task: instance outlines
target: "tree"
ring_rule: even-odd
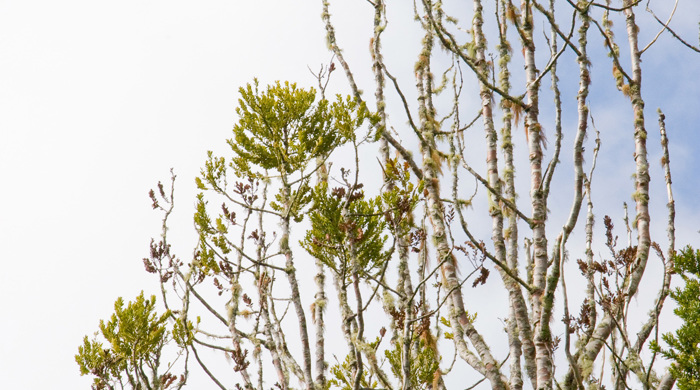
[[[114,305],[115,312],[108,322],[100,321],[99,333],[108,342],[108,349],[95,337],[90,341],[86,335],[75,359],[80,368],[81,375],[91,374],[94,378],[93,389],[107,389],[124,388],[128,385],[132,389],[181,389],[186,382],[187,370],[179,377],[172,373],[174,362],[168,364],[164,372],[160,373],[163,348],[172,341],[182,348],[179,352],[178,357],[184,353],[187,361],[186,346],[190,341],[192,329],[191,324],[184,326],[182,322],[176,322],[171,331],[166,324],[171,313],[167,312],[159,316],[155,313],[156,296],[146,300],[142,292],[133,302],[129,302],[125,309],[123,298],[118,298]]]
[[[664,116],[659,109],[660,146],[668,196],[667,241],[664,247],[651,239],[649,146],[642,90],[642,57],[659,37],[640,49],[639,1],[601,4],[587,1],[550,3],[474,0],[471,13],[457,5],[428,0],[415,2],[414,16],[422,36],[411,83],[400,83],[381,45],[389,24],[383,0],[368,1],[374,14],[370,52],[374,100],[364,95],[337,38],[328,0],[324,0],[322,16],[334,62],[316,74],[319,91],[279,82],[261,90],[257,81],[241,90],[229,156],[209,156],[196,182],[199,189],[194,220],[200,242],[187,265],[169,250],[168,219],[174,208],[174,175],[169,195],[161,183],[150,194],[154,208],[164,212],[162,238],[151,245],[151,256],[144,260],[147,271],[157,274],[171,318],[186,322],[201,316],[187,349],[218,388],[344,388],[426,389],[478,385],[495,389],[671,388],[679,373],[662,366],[648,343],[657,330],[675,266],[675,210]],[[609,59],[594,59],[612,70],[612,82],[629,105],[627,133],[633,150],[634,208],[632,222],[623,203],[627,244],[618,244],[612,217],[604,216],[604,247],[594,240],[594,174],[603,136],[595,127],[589,94],[593,79],[605,84],[607,73],[593,72],[589,40],[599,40]],[[646,315],[631,306],[650,262],[659,262],[663,274],[649,285],[661,286]],[[347,78],[351,96],[326,100],[326,89],[337,62]],[[482,297],[490,293],[501,314],[472,310],[476,290]],[[234,369],[220,367],[201,350],[224,352]],[[698,51],[649,10],[650,18],[692,50]],[[630,60],[623,59],[614,31],[625,33]],[[560,68],[578,76],[559,81]],[[502,333],[496,327],[498,315],[505,316]],[[568,283],[585,292],[572,296]],[[342,335],[344,347],[327,337]],[[579,87],[575,94],[566,91],[573,83]],[[526,131],[523,138],[514,131],[520,126]],[[326,289],[329,276],[335,297]],[[497,343],[503,332],[508,343]],[[463,23],[451,15],[466,15]],[[565,103],[568,92],[575,105]],[[603,247],[608,255],[595,257]],[[488,278],[494,270],[500,281]],[[375,175],[364,170],[373,164]]]
[[[700,284],[699,280],[700,274],[700,251],[695,251],[688,246],[674,259],[675,266],[674,271],[681,276],[684,282],[683,288],[677,288],[669,294],[678,306],[673,312],[683,320],[683,325],[674,333],[665,333],[662,340],[670,346],[667,350],[661,349],[657,343],[652,343],[652,349],[674,362],[669,370],[674,377],[678,379],[678,387],[682,390],[694,389],[700,387],[700,351],[697,346],[700,341]]]

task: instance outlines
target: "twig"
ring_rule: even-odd
[[[639,52],[640,56],[649,48],[656,42],[659,37],[664,31],[668,29],[668,26],[672,19],[674,15],[677,8],[678,2],[678,0],[676,0],[672,11],[666,23],[663,24],[663,27],[647,45]],[[653,12],[649,9],[648,4],[646,10],[651,13],[652,13],[653,16]]]

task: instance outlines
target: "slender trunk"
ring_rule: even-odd
[[[441,263],[446,260],[441,267],[444,287],[450,292],[450,298],[453,309],[456,313],[456,318],[478,353],[485,368],[485,375],[492,385],[493,389],[506,390],[500,374],[500,367],[492,355],[482,336],[476,330],[466,314],[458,277],[456,260],[449,247],[444,217],[444,207],[439,194],[440,188],[438,174],[441,164],[435,143],[436,122],[432,108],[432,77],[429,67],[433,41],[432,31],[428,30],[423,41],[424,45],[416,70],[421,130],[422,139],[421,150],[423,161],[422,169],[427,195],[427,204],[429,217],[433,228],[433,241],[437,250],[437,262]]]
[[[341,317],[341,328],[347,345],[349,350],[349,355],[353,358],[351,364],[354,376],[356,372],[356,365],[355,361],[357,354],[355,345],[353,341],[353,329],[357,328],[355,316],[348,303],[347,290],[344,283],[344,279],[342,275],[334,274],[334,282],[338,298]]]
[[[383,0],[376,0],[374,4],[375,8],[374,21],[374,33],[370,50],[372,58],[372,68],[375,80],[375,96],[377,111],[379,118],[379,122],[377,126],[383,134],[386,132],[386,105],[384,93],[385,81],[383,67],[383,58],[381,52],[381,34],[386,26],[385,13],[385,5]],[[382,385],[386,388],[390,388],[390,384],[386,375],[379,366],[376,355],[367,351],[365,354],[373,371],[377,376]],[[397,233],[396,244],[399,249],[400,264],[407,264],[408,257],[407,242],[405,234],[400,229],[394,229]],[[390,158],[390,151],[389,144],[385,136],[379,140],[379,152],[381,159],[385,164]],[[385,175],[384,181],[387,186],[386,190],[390,192],[394,184],[388,183]],[[410,289],[410,274],[409,274],[408,285]],[[402,282],[398,292],[404,284]]]
[[[355,296],[356,306],[356,311],[354,316],[356,325],[354,331],[351,335],[351,340],[353,345],[352,352],[354,355],[354,367],[353,390],[359,390],[361,385],[364,370],[363,363],[362,352],[359,344],[362,342],[364,335],[364,318],[362,298],[360,288],[360,280],[359,276],[360,270],[360,266],[355,243],[357,238],[354,235],[355,231],[348,231],[347,239],[348,241],[348,253],[350,260],[350,273],[352,280],[352,284]],[[353,192],[352,187],[348,192],[345,205],[341,213],[341,220],[348,224],[352,223],[351,218],[348,214],[349,208],[350,198]]]
[[[357,263],[357,259],[355,257],[354,262],[355,264],[352,277],[353,277],[353,284],[357,306],[357,321],[358,323],[357,332],[354,338],[356,343],[361,343],[363,339],[364,327],[364,318],[362,306],[362,300],[359,283],[359,275]],[[363,362],[361,350],[358,345],[355,347],[356,357],[356,364],[357,370],[355,375],[354,388],[356,390],[360,389],[361,382],[363,375]]]
[[[325,329],[324,318],[324,310],[327,302],[325,294],[325,273],[323,265],[317,258],[316,261],[317,272],[315,279],[317,286],[317,291],[315,296],[314,309],[314,322],[316,329],[316,367],[317,375],[316,379],[317,385],[321,388],[325,388],[326,381],[325,374],[326,369],[325,354],[325,344],[324,333]]]
[[[635,260],[631,267],[630,275],[625,281],[623,287],[627,303],[635,295],[645,269],[650,247],[649,218],[648,206],[649,194],[649,179],[646,144],[647,133],[644,127],[644,102],[641,96],[641,83],[642,79],[640,54],[638,48],[638,28],[635,23],[634,11],[629,0],[625,0],[624,4],[625,8],[626,22],[632,67],[632,79],[629,86],[623,86],[623,92],[627,91],[632,103],[634,115],[634,129],[635,151],[634,156],[636,164],[635,177],[635,187],[636,191],[633,196],[635,200],[637,215],[635,220],[638,234],[638,242]],[[612,318],[612,314],[606,311],[603,317],[593,332],[591,337],[580,352],[579,363],[580,367],[588,367],[595,360],[604,344],[613,331],[613,327],[617,318]],[[587,369],[583,374],[590,374]]]
[[[412,389],[411,374],[411,342],[412,334],[410,324],[410,312],[411,308],[407,307],[405,310],[405,314],[402,332],[401,358],[402,368],[402,390],[408,390]]]
[[[523,387],[522,374],[519,361],[522,355],[527,376],[532,386],[536,386],[536,374],[535,349],[526,301],[519,284],[509,278],[510,321],[508,325],[511,329],[509,333],[511,348],[512,365],[517,364],[517,368],[511,368],[511,387],[515,390]],[[503,175],[505,196],[512,204],[516,204],[516,193],[514,180],[515,174],[515,167],[513,153],[512,126],[513,120],[512,103],[505,99],[501,99],[501,106],[503,113],[502,146],[504,161],[504,171]],[[510,45],[507,39],[507,28],[508,22],[507,15],[510,2],[501,0],[500,21],[499,66],[499,81],[501,89],[506,93],[510,93],[510,72],[508,68],[510,61]],[[507,212],[508,226],[505,231],[504,237],[506,241],[506,263],[512,272],[518,273],[518,216],[513,212]]]
[[[262,283],[257,283],[260,309],[263,325],[263,333],[267,338],[271,348],[269,348],[273,365],[277,374],[278,382],[283,390],[289,389],[289,371],[286,366],[282,356],[284,355],[283,349],[284,341],[277,338],[269,316],[267,301],[269,298],[267,288],[268,284],[264,282]],[[264,185],[261,204],[263,208],[267,203],[268,189],[269,183],[264,180]],[[259,261],[263,260],[265,251],[261,241],[259,241],[256,254]],[[259,231],[264,231],[263,218],[263,212],[258,212],[258,227]],[[261,266],[257,265],[255,271],[255,276],[257,280],[261,280]],[[242,234],[240,246],[242,250],[246,235]],[[258,381],[262,381],[262,366],[261,364]],[[242,272],[242,265],[239,260],[239,266],[238,273]],[[243,225],[247,226],[247,217]]]
[[[383,131],[386,129],[386,106],[384,94],[385,79],[383,69],[383,58],[381,52],[381,34],[385,27],[385,6],[383,0],[376,0],[374,5],[375,9],[374,19],[373,23],[374,27],[374,34],[371,41],[370,52],[372,59],[372,69],[375,81],[375,97],[379,119],[378,127]],[[381,138],[379,151],[383,162],[390,158],[388,141],[385,138]]]
[[[324,312],[327,302],[325,291],[325,272],[323,263],[318,258],[315,261],[317,272],[315,278],[317,290],[313,307],[313,316],[316,333],[316,360],[315,364],[317,373],[316,384],[320,389],[324,389],[326,385],[326,379],[325,374],[327,366],[325,359],[325,340],[324,335],[325,329],[324,316]],[[328,172],[321,157],[319,157],[316,162],[317,166],[323,167],[318,170],[318,182],[321,183],[327,182],[328,178]]]
[[[232,295],[231,300],[227,308],[227,311],[229,315],[228,322],[234,351],[242,351],[240,340],[240,336],[236,330],[236,320],[238,313],[238,306],[240,297],[239,297],[241,289],[240,285],[236,282],[231,287]],[[245,384],[245,388],[249,388],[252,389],[253,387],[247,368],[244,367],[240,372],[243,378]]]
[[[646,140],[647,136],[644,120],[644,102],[641,95],[642,72],[641,67],[641,58],[638,48],[638,27],[635,23],[635,15],[632,7],[627,7],[624,12],[626,16],[626,25],[629,43],[632,69],[632,77],[629,88],[629,93],[634,112],[634,127],[635,151],[634,156],[636,164],[635,181],[635,192],[634,197],[636,205],[636,224],[638,237],[637,252],[635,262],[629,284],[625,287],[628,299],[635,295],[646,266],[651,242],[650,238],[649,225],[650,220],[648,207],[649,197],[649,168],[647,158]],[[625,0],[624,5],[629,6],[631,1]]]
[[[306,317],[301,301],[298,284],[296,277],[296,271],[294,266],[292,252],[289,245],[290,225],[290,217],[289,213],[291,198],[291,189],[286,182],[286,178],[283,174],[283,199],[285,203],[286,213],[281,219],[280,251],[284,254],[286,271],[291,290],[291,296],[297,315],[302,346],[303,354],[303,369],[306,388],[310,390],[314,389],[314,383],[311,371],[311,356]]]
[[[532,268],[534,289],[531,300],[533,325],[535,329],[534,341],[536,352],[537,380],[536,390],[544,389],[548,390],[552,388],[552,377],[551,334],[547,332],[548,324],[544,324],[542,319],[547,317],[544,306],[544,295],[546,284],[548,263],[545,221],[547,216],[546,201],[542,188],[542,150],[544,139],[538,117],[539,113],[539,84],[537,80],[538,71],[535,62],[535,49],[533,33],[533,27],[532,8],[529,0],[522,0],[521,5],[521,21],[527,90],[526,93],[528,101],[525,123],[530,162],[530,186],[531,208],[533,224],[532,233],[533,264]]]
[[[512,320],[507,325],[510,349],[511,384],[512,390],[522,389],[523,384],[520,359],[522,352],[522,346],[518,329],[521,324],[524,331],[529,333],[529,327],[527,311],[520,287],[517,282],[497,266],[504,284],[509,292],[509,301]],[[487,152],[486,159],[488,174],[488,182],[497,194],[501,195],[501,181],[498,169],[498,138],[493,119],[493,93],[488,86],[480,81],[481,112],[487,144]],[[494,255],[503,264],[507,264],[514,273],[517,269],[517,259],[512,255],[509,259],[504,236],[504,221],[502,208],[493,193],[489,192],[489,210],[492,220],[492,239],[494,246]],[[474,0],[474,7],[473,28],[476,47],[476,65],[483,78],[488,78],[488,67],[485,54],[487,43],[483,31],[483,8],[480,0]],[[509,235],[511,254],[517,255],[517,232],[510,229],[517,229],[516,222],[512,219],[509,229]],[[511,169],[509,180],[510,200],[514,201],[514,191],[513,178]],[[509,162],[512,170],[512,144],[509,144]],[[521,317],[518,325],[517,317]]]
[[[639,356],[646,341],[656,328],[657,333],[656,337],[658,343],[658,323],[661,310],[670,291],[670,287],[672,276],[674,272],[675,236],[674,219],[675,221],[675,208],[671,185],[670,158],[668,151],[668,143],[665,126],[663,113],[659,110],[659,123],[663,153],[662,163],[664,168],[668,199],[667,207],[669,211],[668,224],[668,235],[669,243],[667,253],[667,257],[664,266],[664,276],[661,288],[655,301],[654,309],[650,311],[648,320],[642,326],[632,347],[630,353]],[[646,372],[643,366],[639,365],[634,365],[633,371],[646,388],[651,388],[650,377],[651,372]]]
[[[267,302],[269,318],[272,323],[272,328],[278,343],[278,351],[287,368],[291,370],[302,383],[304,383],[305,377],[302,369],[290,352],[286,340],[286,332],[282,329],[282,325],[275,308],[275,300],[270,295],[269,291],[268,289],[267,298]],[[274,281],[274,278],[270,278],[270,282]]]
[[[625,8],[624,13],[626,17],[626,27],[630,51],[632,78],[629,82],[628,92],[633,108],[634,115],[635,165],[635,192],[633,196],[636,206],[636,213],[635,222],[637,230],[637,250],[635,259],[630,271],[630,275],[625,281],[623,287],[627,303],[636,293],[647,263],[651,242],[649,228],[650,217],[648,208],[649,194],[649,170],[647,158],[646,140],[647,136],[644,120],[644,102],[641,95],[642,72],[641,67],[641,57],[638,47],[638,27],[635,22],[635,14],[629,0],[625,0],[624,5],[629,7]],[[620,374],[623,379],[627,372],[623,370]]]
[[[672,267],[672,261],[675,254],[675,203],[672,191],[672,183],[670,167],[670,157],[668,147],[668,141],[665,124],[665,116],[659,108],[658,112],[659,118],[659,124],[661,139],[661,143],[663,151],[663,156],[662,160],[664,169],[668,201],[667,206],[669,213],[668,218],[667,235],[669,242],[667,252],[667,261],[671,263],[671,269]]]
[[[567,328],[570,315],[568,307],[568,300],[563,269],[566,243],[578,220],[586,188],[590,189],[590,182],[586,183],[583,167],[583,143],[587,133],[589,112],[587,102],[589,91],[590,79],[589,68],[590,64],[587,54],[587,35],[590,24],[590,20],[587,12],[581,12],[580,16],[582,23],[579,29],[579,55],[577,59],[579,66],[579,88],[577,99],[578,122],[573,151],[574,173],[574,197],[569,216],[558,239],[558,244],[555,248],[554,260],[558,265],[552,269],[561,271],[561,278],[564,297],[564,309]],[[565,353],[570,365],[570,369],[573,373],[572,380],[575,379],[577,388],[582,385],[581,373],[575,357],[570,353],[570,333],[568,328],[565,335]],[[549,306],[553,303],[554,296],[554,286],[549,286],[545,300]],[[589,299],[593,299],[593,290],[592,281],[589,281]],[[586,228],[592,228],[592,220],[589,220]],[[589,193],[589,214],[592,206]],[[542,322],[548,324],[548,320]]]
[[[585,235],[586,249],[585,249],[587,269],[585,274],[586,280],[586,296],[584,302],[588,317],[588,323],[578,341],[578,345],[587,345],[592,338],[597,327],[598,314],[596,309],[594,271],[593,264],[594,262],[592,246],[594,218],[590,179],[591,181],[592,170],[584,184],[587,198],[587,211],[585,231]],[[574,384],[574,380],[582,380],[591,374],[590,365],[581,366],[586,361],[582,354],[585,351],[578,349],[571,359],[575,360],[575,364],[571,364],[564,379],[564,389],[570,389]],[[596,152],[599,144],[597,140]]]
[[[240,336],[236,328],[236,322],[239,312],[240,297],[242,289],[239,280],[242,267],[242,255],[245,244],[245,232],[248,221],[252,213],[252,210],[247,210],[239,245],[241,249],[237,257],[237,269],[231,281],[231,300],[227,303],[228,323],[229,331],[232,341],[233,349],[237,351],[242,351]],[[250,376],[246,367],[241,370],[241,374],[243,378],[246,388],[253,388],[252,382]],[[257,255],[260,259],[260,245],[257,248]]]
[[[263,321],[263,329],[271,348],[269,348],[273,365],[276,371],[279,383],[283,390],[287,390],[289,387],[289,373],[284,363],[283,358],[280,353],[282,349],[281,343],[277,337],[275,337],[276,333],[270,320],[266,302],[267,302],[267,294],[264,289],[259,287],[260,305],[260,311]]]

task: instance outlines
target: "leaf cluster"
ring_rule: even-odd
[[[354,385],[353,372],[355,365],[355,358],[353,353],[349,353],[341,364],[340,362],[330,368],[330,372],[333,377],[328,379],[328,384],[331,388],[343,390],[354,390]],[[369,370],[364,369],[362,373],[362,377],[360,380],[360,384],[361,388],[370,389],[377,388],[378,383],[372,379],[368,372]]]
[[[231,164],[239,174],[249,175],[253,172],[252,165],[267,170],[275,170],[282,174],[289,174],[303,169],[310,160],[326,156],[335,148],[350,139],[356,130],[370,115],[364,105],[349,97],[343,98],[338,94],[336,101],[332,103],[324,99],[316,102],[315,89],[305,90],[297,87],[295,83],[278,83],[268,86],[265,91],[260,91],[257,80],[240,89],[239,107],[235,110],[241,119],[233,128],[234,138],[227,141],[235,155]]]
[[[418,347],[412,359],[410,359],[410,382],[414,388],[421,389],[430,389],[439,370],[439,365],[441,358],[436,350],[427,344],[423,338],[419,338],[416,343]],[[402,351],[402,345],[398,342],[394,342],[394,348],[385,351],[385,356],[390,364],[392,373],[398,378],[403,378],[402,361],[401,357]]]
[[[700,250],[695,251],[690,247],[686,247],[674,259],[674,271],[681,276],[685,284],[682,288],[678,287],[670,293],[671,298],[675,301],[678,306],[673,312],[683,320],[683,324],[675,333],[667,333],[662,336],[663,341],[668,345],[669,349],[661,349],[658,343],[652,342],[651,347],[653,351],[660,352],[665,358],[674,361],[669,370],[677,381],[677,385],[680,390],[700,389],[700,350],[697,346],[700,342]]]
[[[407,162],[399,163],[398,159],[388,159],[384,167],[385,181],[391,186],[381,193],[382,202],[387,207],[383,215],[389,226],[397,235],[402,234],[407,234],[414,226],[413,215],[413,211],[420,200],[420,194],[423,190],[423,183],[422,181],[415,185],[411,180],[410,167]]]
[[[310,254],[321,261],[339,275],[347,275],[348,267],[352,265],[354,261],[358,263],[360,274],[370,274],[385,263],[388,257],[388,251],[383,249],[388,237],[384,233],[386,223],[382,217],[380,200],[376,198],[365,200],[360,185],[347,191],[341,187],[335,188],[329,194],[327,182],[322,182],[314,190],[312,196],[314,204],[314,209],[309,215],[312,227],[306,233],[305,237],[300,243]],[[351,256],[351,246],[354,251],[354,259]]]
[[[193,327],[191,323],[184,324],[177,321],[172,331],[167,330],[167,320],[171,315],[170,310],[159,316],[155,311],[156,300],[155,295],[146,300],[142,291],[135,301],[128,303],[125,307],[123,298],[118,298],[114,306],[115,311],[107,322],[100,320],[99,332],[107,343],[106,345],[94,338],[90,341],[86,335],[75,359],[79,366],[81,375],[95,375],[93,389],[113,388],[118,382],[123,389],[125,380],[133,389],[147,388],[164,389],[174,384],[173,374],[157,375],[163,347],[173,339],[179,346],[184,347],[192,342],[193,334]],[[180,377],[180,384],[184,384],[184,377]]]

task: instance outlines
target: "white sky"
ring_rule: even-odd
[[[73,358],[84,335],[95,332],[99,320],[107,317],[117,296],[132,300],[141,289],[154,294],[157,281],[144,272],[141,258],[146,256],[150,238],[159,235],[159,216],[151,210],[147,192],[174,167],[179,178],[176,199],[182,208],[173,223],[189,229],[194,191],[193,180],[209,149],[222,152],[234,121],[238,88],[258,76],[262,85],[278,79],[295,81],[305,87],[316,84],[307,67],[315,69],[330,59],[320,18],[320,1],[95,1],[18,1],[0,0],[0,255],[0,386],[9,389],[88,388],[91,378],[81,377]],[[700,183],[697,178],[700,112],[700,56],[683,49],[664,34],[643,65],[660,72],[674,72],[690,78],[658,82],[657,76],[646,76],[647,125],[654,143],[658,138],[655,111],[660,104],[667,114],[679,224],[679,244],[698,243]],[[371,18],[369,5],[359,1],[363,14],[334,11],[341,43],[369,93],[367,49]],[[401,47],[400,40],[416,38],[390,22],[388,31],[400,45],[387,48],[386,57],[411,69],[416,58]],[[696,43],[700,7],[684,0],[677,20],[692,43]],[[599,130],[629,114],[629,105],[606,107],[604,102],[594,114]],[[195,238],[184,233],[175,246],[186,260]],[[608,183],[607,190],[619,191],[629,203],[632,181]],[[606,145],[631,144],[631,134],[615,135],[612,128]],[[345,89],[345,79],[336,73],[331,89]],[[666,196],[659,175],[652,178],[658,196]],[[650,161],[658,174],[658,144],[654,144]],[[608,207],[619,214],[619,202]],[[605,182],[605,171],[598,170],[599,179]],[[605,90],[601,87],[599,98],[606,101]],[[631,161],[630,155],[623,156],[626,165]]]

